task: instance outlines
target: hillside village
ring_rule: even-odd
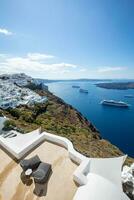
[[[48,99],[45,97],[41,96],[33,91],[25,87],[27,85],[30,83],[35,82],[31,77],[24,75],[26,74],[20,73],[22,74],[5,75],[1,75],[0,78],[0,108],[2,109],[15,108],[21,105],[32,105],[35,103],[43,103]]]

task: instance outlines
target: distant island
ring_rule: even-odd
[[[113,80],[109,79],[87,79],[89,78],[85,79],[87,78],[79,79],[55,79],[57,80],[51,79],[42,79],[36,78],[36,81],[39,83],[45,83],[60,82],[71,82],[69,81],[73,82],[77,82],[75,81],[80,82],[78,81],[82,82],[95,81],[93,82],[98,81],[109,81],[109,82]]]
[[[109,82],[111,83],[100,83],[94,84],[98,87],[108,89],[116,89],[121,90],[134,89],[134,82],[111,82],[113,83]]]

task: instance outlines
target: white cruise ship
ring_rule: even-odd
[[[130,106],[126,103],[121,101],[107,100],[104,100],[100,102],[102,103],[100,104],[105,105],[111,106],[122,107],[128,107]]]

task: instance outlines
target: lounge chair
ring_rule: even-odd
[[[32,169],[33,170],[37,169],[39,165],[41,162],[40,157],[39,159],[38,155],[35,156],[29,159],[25,159],[20,161],[20,165],[25,172],[27,169]]]
[[[35,183],[44,183],[48,180],[49,176],[52,171],[51,165],[50,164],[41,162],[36,171],[33,172],[32,176],[34,179]]]
[[[10,132],[3,135],[4,138],[9,138],[13,136],[14,136],[15,133],[14,132]]]

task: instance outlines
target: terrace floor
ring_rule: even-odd
[[[19,164],[14,160],[5,152],[1,149],[0,150],[0,200],[72,200],[75,193],[77,189],[77,187],[73,180],[73,173],[77,167],[77,165],[75,164],[69,159],[67,150],[64,148],[54,144],[45,141],[39,146],[35,149],[27,156],[25,157],[29,158],[37,154],[43,162],[47,162],[51,164],[52,164],[52,171],[53,171],[47,183],[47,184],[35,184],[32,178],[28,181],[24,183],[21,179],[20,175],[21,175],[22,170]]]

